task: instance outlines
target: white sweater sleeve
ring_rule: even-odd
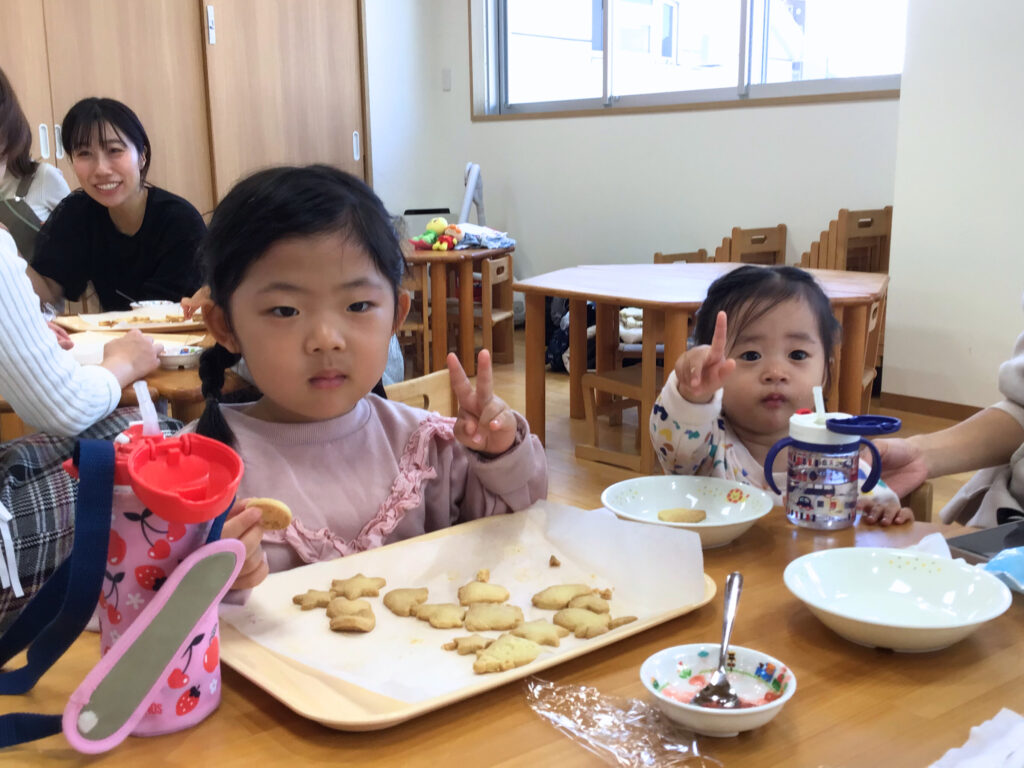
[[[76,435],[110,413],[117,406],[121,391],[116,377],[104,367],[79,365],[70,353],[60,348],[55,336],[43,320],[38,299],[25,272],[27,263],[18,256],[14,242],[8,232],[0,230],[0,396],[7,400],[21,419],[43,431],[66,436]]]

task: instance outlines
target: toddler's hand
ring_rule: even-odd
[[[883,527],[905,524],[914,521],[913,511],[908,507],[900,507],[898,502],[886,503],[876,503],[869,499],[863,499],[857,504],[860,509],[862,522],[871,525],[877,524]]]
[[[725,312],[720,311],[717,316],[715,329],[711,345],[701,345],[684,352],[678,359],[675,365],[679,394],[688,401],[695,403],[708,403],[713,399],[714,395],[735,368],[736,361],[725,356],[727,336],[727,318]]]
[[[231,589],[238,590],[252,588],[261,583],[269,573],[269,568],[261,546],[263,531],[261,523],[262,510],[258,507],[246,508],[247,498],[236,502],[230,511],[223,528],[222,538],[235,538],[241,541],[245,547],[245,561]]]
[[[478,355],[476,390],[472,385],[456,355],[448,354],[447,361],[453,389],[460,405],[454,430],[455,437],[465,446],[480,453],[499,456],[514,445],[516,430],[516,420],[514,414],[505,402],[493,393],[493,380],[490,354],[485,348]]]

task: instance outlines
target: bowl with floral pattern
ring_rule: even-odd
[[[720,645],[714,643],[698,643],[671,647],[659,651],[644,661],[640,671],[641,680],[654,699],[659,709],[672,720],[701,735],[728,737],[760,727],[776,717],[796,691],[796,679],[791,670],[776,658],[757,650],[730,645],[727,666],[727,677],[740,699],[740,707],[733,709],[712,708],[693,704],[692,700],[710,679],[718,665]]]
[[[752,527],[757,520],[770,512],[773,507],[772,496],[752,486],[717,478],[675,475],[659,475],[633,478],[613,484],[602,493],[602,504],[621,518],[640,522],[665,525],[692,531],[700,536],[702,548],[707,549],[729,544]]]

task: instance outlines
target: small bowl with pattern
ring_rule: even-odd
[[[602,504],[621,518],[640,522],[664,525],[693,531],[700,536],[702,548],[706,549],[723,546],[730,543],[752,527],[757,520],[770,512],[773,507],[772,496],[752,486],[717,478],[675,475],[659,475],[633,478],[614,484],[605,489],[601,497]]]
[[[172,345],[165,345],[164,350],[158,355],[161,368],[173,370],[197,368],[199,359],[204,349],[198,346],[188,345]]]
[[[697,643],[666,648],[647,658],[641,666],[640,678],[661,711],[672,720],[701,735],[728,737],[760,727],[776,717],[796,691],[796,679],[791,670],[776,658],[756,650],[730,644],[727,677],[740,698],[740,707],[733,709],[719,709],[699,706],[691,702],[717,669],[720,646],[716,643]]]
[[[793,560],[784,571],[784,583],[824,624],[844,638],[858,644],[907,652],[925,652],[943,649],[965,638],[986,622],[999,616],[1009,608],[1013,597],[1006,585],[993,575],[962,560],[954,560],[935,554],[896,548],[848,547],[818,551]]]

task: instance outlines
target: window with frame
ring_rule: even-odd
[[[907,0],[588,0],[477,0],[483,4],[484,61],[483,98],[477,101],[485,114],[514,114],[780,99],[812,100],[817,98],[891,96],[898,92],[905,47]]]

